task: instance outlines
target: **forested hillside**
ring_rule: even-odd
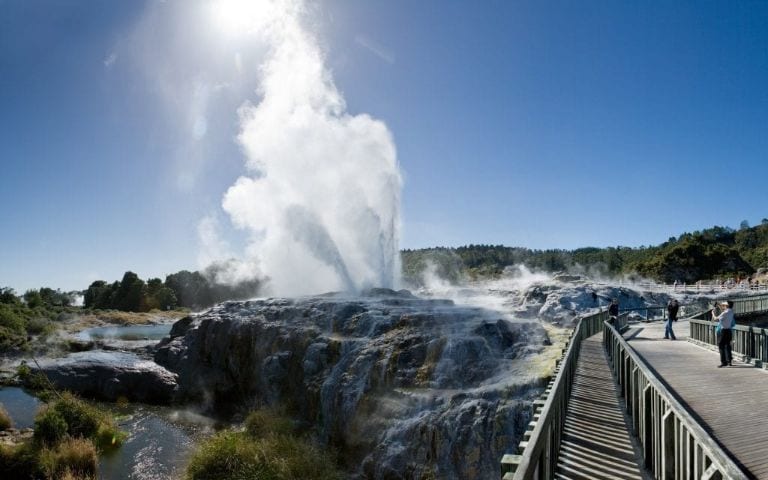
[[[607,276],[636,275],[664,282],[678,281],[689,283],[701,280],[749,277],[762,268],[768,268],[768,219],[763,219],[760,226],[751,227],[744,221],[738,230],[716,226],[705,230],[682,234],[656,246],[595,248],[590,247],[573,250],[536,250],[498,245],[472,245],[455,248],[436,248],[402,251],[403,270],[406,281],[417,284],[421,283],[425,270],[451,281],[456,281],[462,278],[474,279],[499,276],[506,266],[523,264],[532,269],[551,272],[562,271],[586,271]]]

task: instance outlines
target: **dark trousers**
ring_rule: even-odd
[[[722,365],[730,364],[732,360],[731,344],[732,338],[732,329],[723,329],[721,333],[721,337],[718,343],[718,346],[720,354],[720,360]]]

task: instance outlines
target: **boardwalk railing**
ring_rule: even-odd
[[[604,344],[614,376],[624,400],[627,413],[631,418],[633,433],[638,437],[646,468],[658,479],[722,479],[747,480],[746,476],[734,462],[689,414],[640,358],[616,329],[606,323],[603,333]]]
[[[534,402],[535,411],[531,422],[522,442],[519,455],[507,454],[502,459],[502,474],[504,480],[552,479],[556,469],[561,438],[565,422],[567,406],[574,381],[576,367],[582,340],[601,331],[608,318],[607,310],[582,317],[578,322],[568,343],[565,353],[556,368],[555,378],[551,382],[542,398]]]
[[[733,331],[732,352],[740,356],[745,362],[753,363],[757,366],[763,366],[768,365],[768,329],[741,325],[737,325]],[[711,321],[711,309],[690,320],[690,341],[708,346],[717,346],[716,323]],[[738,316],[757,314],[768,312],[768,294],[749,298],[734,299],[733,311]]]
[[[690,284],[678,283],[678,285],[647,282],[619,282],[618,285],[625,285],[635,289],[682,293],[685,292],[749,292],[764,292],[768,291],[768,285],[764,284],[751,284],[743,282],[739,283],[712,283],[698,282]]]

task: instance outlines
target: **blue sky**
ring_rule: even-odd
[[[678,234],[718,225],[736,227],[743,219],[755,225],[768,215],[768,2],[438,1],[355,2],[327,0],[311,3],[311,28],[326,53],[326,63],[352,114],[366,113],[385,122],[395,139],[402,175],[402,248],[490,243],[535,248],[562,248],[652,245]],[[175,15],[176,29],[163,27],[163,8],[184,9],[185,2],[101,2],[0,0],[0,283],[21,291],[42,286],[81,290],[95,279],[115,280],[131,269],[144,278],[198,268],[200,220],[216,218],[223,238],[236,249],[244,244],[243,233],[233,228],[221,210],[222,195],[244,170],[242,154],[234,139],[238,131],[238,108],[247,100],[258,102],[256,77],[259,51],[243,56],[243,81],[218,89],[228,67],[218,63],[216,51],[232,39],[195,38],[197,18]]]

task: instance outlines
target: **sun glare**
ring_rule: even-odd
[[[231,35],[239,35],[259,32],[273,21],[278,12],[274,1],[270,0],[215,0],[211,5],[213,19],[219,29],[226,34]]]

